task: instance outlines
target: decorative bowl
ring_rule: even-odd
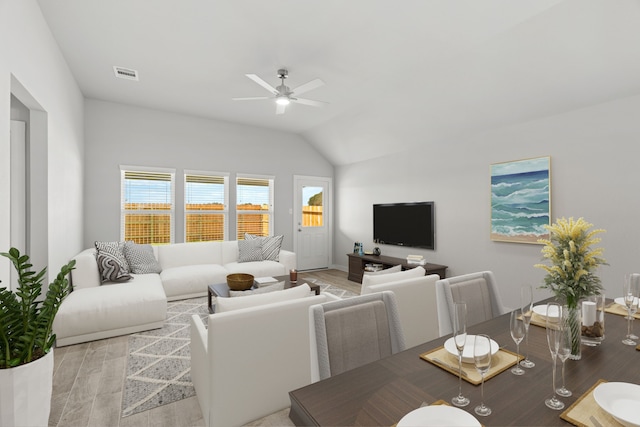
[[[254,276],[250,274],[240,273],[234,273],[226,276],[228,286],[230,290],[238,291],[242,291],[250,289],[254,283]]]

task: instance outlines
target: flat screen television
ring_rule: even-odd
[[[430,249],[435,249],[435,227],[434,202],[428,202],[373,204],[373,238],[375,243],[379,244],[394,245]]]

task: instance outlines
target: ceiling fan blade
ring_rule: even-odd
[[[276,95],[278,94],[278,91],[272,86],[258,76],[254,74],[246,74],[246,76],[270,92]]]
[[[321,79],[315,79],[299,86],[298,87],[293,89],[292,92],[296,95],[304,93],[312,90],[322,86],[325,84]]]
[[[262,100],[271,99],[268,97],[244,97],[240,98],[232,98],[232,100],[236,101],[255,100]]]
[[[279,115],[284,114],[286,107],[286,105],[276,104],[277,106],[276,110],[276,114]]]
[[[291,102],[293,102],[305,105],[317,107],[324,107],[322,106],[329,104],[326,102],[322,101],[318,101],[300,98],[291,98]]]

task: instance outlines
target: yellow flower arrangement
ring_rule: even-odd
[[[584,297],[600,293],[602,286],[600,279],[593,272],[598,265],[606,265],[606,261],[602,258],[603,248],[594,248],[590,247],[602,241],[596,235],[606,231],[602,229],[596,229],[589,231],[593,225],[581,218],[576,221],[572,217],[567,220],[563,216],[550,226],[544,226],[550,233],[549,239],[539,239],[538,242],[545,245],[542,250],[543,257],[552,265],[536,264],[535,267],[543,269],[547,272],[542,288],[550,289],[558,298],[565,300],[568,307],[576,308],[579,300]]]

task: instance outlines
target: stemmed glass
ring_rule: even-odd
[[[484,377],[490,368],[492,355],[491,350],[491,341],[488,335],[479,334],[475,336],[474,345],[474,363],[477,370],[481,376],[481,404],[474,409],[476,414],[482,416],[487,416],[491,414],[492,410],[484,404]]]
[[[462,356],[467,337],[466,328],[466,320],[467,310],[466,303],[462,302],[454,302],[453,333],[454,341],[458,352],[459,372],[459,392],[458,396],[453,397],[451,401],[455,406],[462,407],[466,406],[471,402],[468,398],[462,395]]]
[[[562,364],[562,386],[555,390],[557,394],[563,397],[568,397],[572,395],[572,392],[565,387],[565,363],[571,353],[571,349],[572,345],[571,340],[571,331],[569,323],[569,312],[567,306],[563,306],[562,308],[561,327],[558,350],[558,357]]]
[[[637,345],[633,334],[632,333],[632,324],[634,316],[638,309],[638,300],[639,296],[638,291],[638,285],[637,281],[632,279],[631,275],[625,275],[623,289],[623,297],[628,313],[627,319],[628,321],[626,338],[622,342],[623,344],[633,346]]]
[[[562,328],[561,320],[562,308],[558,303],[548,303],[546,313],[546,332],[549,349],[551,353],[552,365],[552,381],[553,397],[545,400],[546,407],[556,410],[560,410],[564,408],[564,403],[558,400],[556,396],[556,361],[560,344],[560,339]]]
[[[525,356],[524,360],[520,361],[520,366],[527,368],[531,368],[535,367],[535,363],[528,358],[528,345],[529,331],[530,323],[533,311],[533,292],[531,286],[522,286],[521,289],[521,301],[522,317],[525,327]]]
[[[519,360],[519,344],[523,339],[526,332],[521,309],[517,309],[511,312],[510,325],[510,332],[512,338],[516,344],[516,362],[515,366],[511,370],[511,372],[516,375],[522,375],[526,372],[520,367]]]

